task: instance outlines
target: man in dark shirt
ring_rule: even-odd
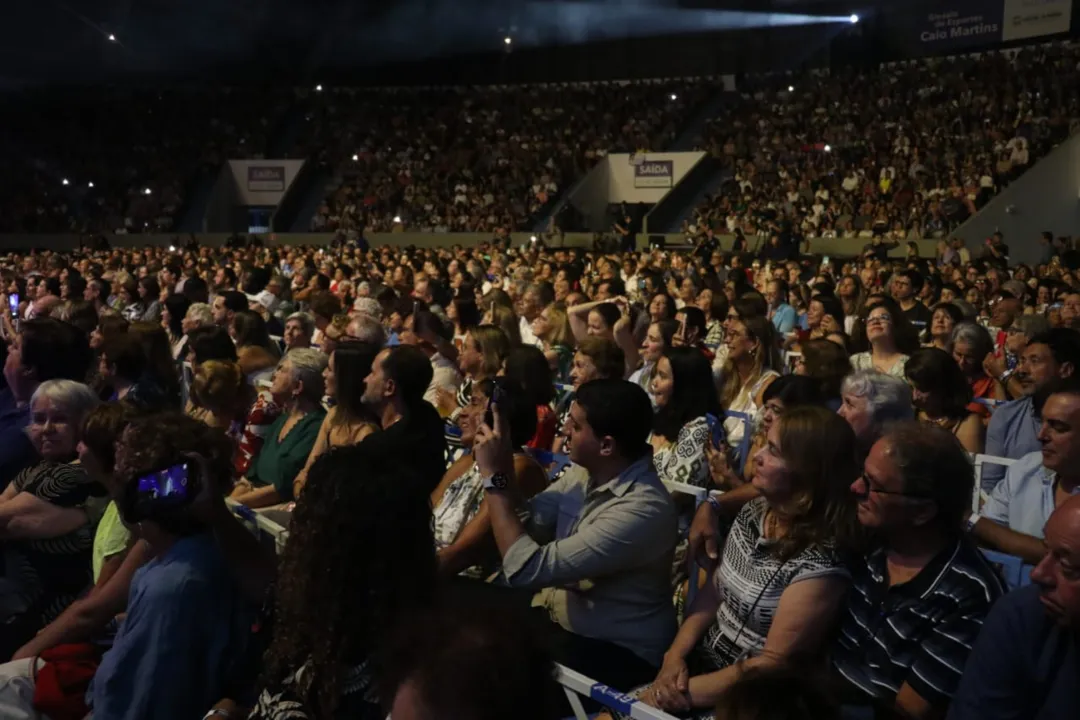
[[[443,422],[434,407],[423,398],[433,376],[432,366],[426,355],[415,346],[400,345],[395,347],[383,349],[376,357],[370,373],[365,380],[364,405],[373,412],[379,421],[383,431],[370,434],[361,444],[372,443],[399,457],[402,463],[411,464],[424,483],[423,492],[431,493],[441,480],[445,467],[445,443]]]
[[[1080,497],[1073,497],[1060,506],[1051,516],[1044,529],[1047,553],[1030,575],[1034,584],[1014,591],[998,602],[987,618],[964,671],[964,675],[950,709],[949,720],[1073,720],[1080,712]]]
[[[906,269],[898,272],[893,278],[890,290],[894,298],[900,306],[906,318],[920,331],[926,328],[932,319],[932,315],[928,308],[916,299],[923,288],[924,279],[920,273],[910,269]]]
[[[896,425],[874,445],[865,462],[864,473],[851,487],[859,499],[857,510],[860,523],[880,540],[852,569],[852,584],[831,658],[846,704],[873,706],[888,716],[926,718],[944,712],[960,680],[960,674],[991,605],[1003,594],[1002,582],[981,553],[964,536],[962,521],[974,486],[974,471],[962,447],[949,432],[912,421]]]

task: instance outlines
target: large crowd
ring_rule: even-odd
[[[607,153],[665,150],[720,91],[719,80],[689,80],[462,88],[155,91],[22,92],[8,99],[11,146],[0,150],[19,172],[19,182],[0,180],[5,198],[0,230],[36,232],[167,232],[177,224],[194,187],[227,158],[259,158],[272,151],[313,161],[330,176],[329,193],[312,216],[310,230],[358,235],[366,231],[482,232],[528,230]],[[849,68],[742,78],[739,93],[728,93],[702,131],[698,145],[726,165],[727,180],[694,211],[685,229],[766,237],[786,225],[805,237],[881,237],[893,242],[943,237],[1080,126],[1080,46],[1066,43],[962,57],[902,62],[869,71]]]
[[[726,184],[697,209],[692,224],[699,228],[712,227],[718,232],[766,235],[784,218],[807,237],[880,236],[896,241],[941,237],[979,209],[1060,142],[1080,130],[1080,45],[1064,44],[977,55],[902,62],[871,71],[852,68],[750,79],[739,98],[706,126],[700,145],[730,168]]]
[[[623,694],[608,712],[617,718],[637,701],[681,718],[1065,718],[1080,708],[1080,473],[1080,250],[1043,234],[1043,259],[1036,267],[1008,263],[1007,239],[996,236],[980,256],[946,247],[936,259],[889,258],[876,241],[860,257],[841,260],[792,253],[788,260],[723,251],[706,235],[691,250],[612,253],[501,242],[439,249],[336,247],[125,249],[10,254],[0,259],[8,310],[3,317],[4,386],[0,407],[0,526],[5,541],[0,616],[0,715],[6,718],[379,718],[560,718],[574,711],[552,680],[555,661]],[[276,544],[249,530],[251,522],[277,528]]]

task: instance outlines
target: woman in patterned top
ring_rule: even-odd
[[[450,467],[431,496],[435,541],[441,574],[450,575],[469,570],[472,576],[482,576],[494,569],[496,556],[492,557],[491,525],[484,497],[481,474],[470,452],[458,460]],[[542,467],[525,450],[526,443],[533,437],[537,424],[535,409],[524,389],[507,377],[485,380],[474,384],[470,405],[462,411],[458,421],[462,431],[461,442],[471,448],[476,432],[483,422],[493,423],[488,402],[496,385],[502,390],[501,410],[509,417],[515,451],[513,483],[525,501],[546,487],[547,477]]]
[[[0,535],[4,540],[4,571],[0,586],[0,650],[6,658],[44,626],[53,620],[92,582],[91,555],[95,527],[107,503],[105,489],[91,479],[75,461],[84,418],[99,401],[95,393],[86,385],[68,380],[53,380],[42,383],[32,396],[29,434],[41,461],[20,473],[0,496]]]
[[[292,517],[291,532],[281,560],[273,605],[272,640],[266,654],[258,699],[249,720],[383,720],[386,716],[377,693],[386,641],[399,623],[428,609],[436,583],[436,557],[429,500],[413,491],[419,480],[409,474],[408,465],[368,442],[353,447],[333,449],[314,464]],[[357,468],[364,468],[363,478],[357,478]]]
[[[441,416],[446,417],[446,439],[449,447],[461,447],[460,432],[456,424],[457,418],[463,408],[469,405],[473,383],[495,377],[499,372],[510,349],[510,343],[502,329],[493,325],[480,325],[469,331],[466,335],[463,349],[458,358],[458,365],[463,375],[463,380],[455,396],[445,389],[437,389],[437,408]]]
[[[709,468],[705,453],[711,434],[706,415],[720,418],[722,413],[716,393],[711,391],[713,386],[710,364],[702,352],[696,348],[677,347],[668,349],[657,360],[651,390],[656,403],[654,430],[651,441],[654,449],[653,460],[661,481],[682,483],[703,487],[709,485]]]
[[[754,484],[761,496],[742,507],[727,538],[721,563],[697,597],[666,656],[654,684],[637,692],[640,700],[657,708],[695,718],[711,718],[718,699],[738,680],[741,671],[815,660],[822,650],[840,610],[850,579],[838,553],[858,545],[859,527],[849,486],[859,474],[853,430],[839,416],[819,407],[803,407],[786,412],[770,429],[766,446],[755,458]]]

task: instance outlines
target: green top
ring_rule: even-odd
[[[261,450],[246,477],[255,487],[274,485],[283,503],[293,500],[293,482],[304,466],[317,438],[323,420],[326,414],[325,410],[321,408],[308,413],[296,423],[283,440],[279,440],[280,431],[289,417],[287,413],[282,414],[270,427]]]
[[[110,501],[105,509],[97,528],[92,547],[92,560],[93,580],[96,585],[99,578],[104,562],[109,558],[125,551],[128,545],[131,533],[121,521],[115,501]]]

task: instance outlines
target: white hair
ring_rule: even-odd
[[[100,400],[93,390],[86,385],[69,379],[51,379],[41,383],[34,392],[31,399],[31,409],[41,399],[47,399],[61,406],[73,416],[74,425],[80,426],[87,415],[99,404]]]
[[[311,348],[296,348],[288,352],[282,362],[288,361],[291,367],[291,373],[294,380],[303,382],[305,395],[311,400],[319,403],[324,393],[324,383],[323,372],[328,362],[328,356],[321,351]]]
[[[206,303],[192,303],[186,312],[185,319],[190,319],[198,322],[200,326],[206,326],[213,325],[213,315],[211,306]]]
[[[364,313],[357,313],[351,319],[347,327],[347,333],[351,339],[367,342],[380,347],[385,345],[386,339],[385,330],[379,321]]]
[[[910,388],[904,380],[873,370],[860,370],[852,373],[844,378],[841,389],[841,393],[866,398],[868,409],[875,424],[880,427],[888,423],[904,420],[911,420],[914,416]]]

